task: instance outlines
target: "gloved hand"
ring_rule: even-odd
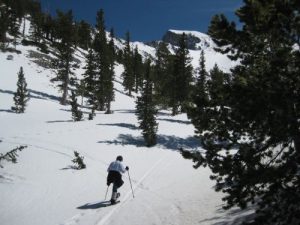
[[[127,165],[125,169],[128,171],[129,169],[129,167]]]

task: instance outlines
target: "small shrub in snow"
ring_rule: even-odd
[[[75,158],[71,161],[76,165],[72,168],[74,168],[79,170],[81,169],[85,169],[86,167],[86,165],[83,161],[84,157],[79,155],[80,154],[76,151],[74,151]]]
[[[9,60],[13,60],[13,55],[8,55],[6,59]]]

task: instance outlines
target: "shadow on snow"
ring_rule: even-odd
[[[90,209],[96,209],[109,206],[111,205],[111,202],[109,201],[101,201],[103,202],[93,203],[88,203],[84,205],[77,207],[77,209],[83,209],[81,210]]]
[[[215,225],[241,225],[246,221],[253,221],[255,215],[254,212],[254,208],[252,207],[250,207],[247,209],[242,210],[237,208],[237,209],[228,210],[226,214],[224,215],[217,216],[199,221],[200,223],[203,222],[210,222],[210,224]],[[224,212],[224,210],[222,209],[217,210],[218,213]]]
[[[29,98],[40,99],[46,100],[51,99],[49,100],[59,101],[60,99],[61,98],[53,95],[50,95],[46,93],[30,89],[28,89],[29,94]],[[14,95],[15,93],[15,92],[10,90],[6,90],[0,89],[0,93],[9,94]]]
[[[46,123],[58,123],[71,122],[75,122],[72,120],[54,120],[52,121],[46,121]]]
[[[110,123],[112,124],[108,123],[102,123],[104,124],[99,124],[97,125],[108,126],[115,126],[119,127],[126,128],[133,130],[137,130],[139,128],[137,127],[133,124],[125,123]]]
[[[179,148],[190,149],[195,149],[200,146],[199,140],[197,138],[190,136],[186,138],[182,138],[174,136],[162,135],[158,135],[157,138],[157,145],[155,146],[161,146],[164,148],[174,150],[178,150]],[[108,141],[100,141],[97,143],[102,143],[120,145],[132,145],[138,147],[144,147],[146,146],[143,137],[139,136],[136,137],[129,134],[120,134],[116,140]]]
[[[16,113],[12,110],[10,109],[0,109],[0,112],[12,113]]]
[[[189,121],[179,120],[171,119],[161,118],[156,119],[160,121],[165,121],[174,123],[178,123],[188,125],[192,123]]]

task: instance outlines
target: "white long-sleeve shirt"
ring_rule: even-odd
[[[125,167],[124,166],[121,161],[115,160],[117,161],[112,162],[109,166],[107,170],[108,172],[111,171],[116,171],[120,173],[125,173],[126,171]]]

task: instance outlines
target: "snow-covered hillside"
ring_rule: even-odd
[[[171,34],[180,35],[184,33],[192,37],[197,39],[199,41],[195,45],[195,49],[189,49],[189,54],[192,60],[191,64],[195,70],[199,67],[199,61],[202,49],[204,51],[206,70],[209,71],[213,68],[216,63],[219,68],[225,72],[230,72],[230,69],[234,66],[239,62],[230,60],[227,56],[215,51],[216,44],[213,41],[211,37],[206,34],[196,31],[173,30],[169,30],[167,33]],[[149,45],[142,42],[131,42],[131,46],[133,50],[136,46],[140,54],[145,58],[150,57],[154,59],[155,57],[155,52],[156,52],[155,48]],[[123,49],[125,45],[125,41],[121,39],[115,39],[115,44],[118,49]],[[169,43],[169,49],[172,54],[175,54],[173,50],[177,47],[173,45],[176,41],[171,42],[173,43]],[[107,35],[108,39],[110,38],[108,33]]]
[[[214,43],[212,39],[209,35],[196,31],[178,30],[176,30],[170,29],[168,32],[181,35],[184,33],[188,36],[191,36],[199,40],[197,41],[199,42],[195,43],[195,47],[196,49],[200,49],[204,50],[208,48],[213,48],[217,47],[215,43]]]
[[[158,137],[158,145],[151,148],[145,148],[135,115],[135,99],[125,96],[119,81],[123,69],[122,65],[116,65],[116,100],[112,105],[113,114],[107,115],[99,111],[93,121],[88,121],[86,113],[84,121],[74,123],[71,119],[70,106],[63,106],[58,103],[61,94],[50,80],[55,76],[54,72],[39,66],[28,56],[33,52],[37,52],[37,48],[16,45],[21,54],[0,52],[0,153],[4,153],[20,145],[25,145],[29,147],[18,153],[18,164],[0,162],[4,167],[0,169],[0,217],[1,225],[106,225],[134,225],[171,224],[175,225],[214,224],[228,224],[241,214],[227,214],[222,209],[222,194],[214,191],[213,182],[209,180],[210,172],[208,168],[193,169],[191,161],[183,159],[177,150],[181,147],[189,149],[199,149],[198,142],[194,137],[194,129],[185,114],[172,117],[168,111],[160,111],[157,120],[159,124]],[[108,164],[119,155],[123,155],[125,164],[129,166],[135,199],[132,195],[128,174],[123,175],[125,183],[121,190],[121,203],[114,206],[105,207],[106,180]],[[17,74],[21,66],[23,67],[31,98],[24,114],[15,114],[10,109],[13,104],[13,94],[16,89]],[[73,151],[78,151],[84,158],[87,168],[79,171],[72,169]],[[207,60],[207,65],[213,64],[220,59],[213,53]],[[139,44],[140,50],[151,51],[150,47]],[[191,51],[192,56],[197,59],[198,51]],[[80,76],[83,69],[75,69],[75,73]],[[7,60],[7,55],[13,55],[13,60]],[[82,57],[82,53],[76,52],[77,57]],[[111,196],[111,186],[109,192],[107,199]]]

